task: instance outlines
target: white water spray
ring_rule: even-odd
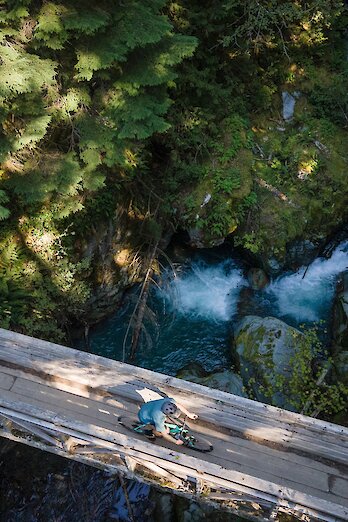
[[[210,265],[202,262],[193,263],[190,270],[179,273],[171,282],[169,287],[166,291],[162,290],[162,294],[175,310],[181,314],[212,321],[228,321],[236,313],[240,288],[247,285],[247,283],[240,270],[231,260],[227,260],[214,265]]]
[[[339,245],[329,259],[317,258],[309,267],[305,274],[306,267],[302,267],[295,273],[282,276],[275,280],[268,288],[267,292],[277,308],[276,315],[283,317],[291,317],[298,322],[317,321],[321,319],[326,318],[334,295],[337,276],[348,267],[348,242],[344,242]]]
[[[318,258],[308,267],[302,267],[295,273],[285,274],[274,280],[266,290],[250,296],[249,313],[255,313],[253,309],[257,310],[256,315],[272,315],[286,320],[291,319],[297,323],[318,321],[322,319],[327,319],[334,294],[337,276],[348,267],[348,241],[339,245],[329,259]],[[184,270],[175,277],[166,288],[161,290],[161,295],[169,305],[173,311],[193,319],[197,318],[209,321],[230,321],[236,313],[239,301],[241,288],[249,286],[241,269],[230,259],[214,264],[209,264],[203,261],[193,263],[188,270]]]

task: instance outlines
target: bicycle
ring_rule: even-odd
[[[170,422],[165,422],[165,426],[169,429],[169,433],[175,440],[179,439],[183,441],[183,446],[187,447],[187,448],[202,452],[211,452],[213,449],[213,445],[207,440],[200,436],[198,437],[192,433],[191,428],[186,423],[186,416],[181,425],[179,419],[175,419],[169,418]],[[134,433],[145,436],[146,438],[152,442],[156,442],[156,437],[150,429],[146,429],[147,424],[142,424],[138,419],[126,417],[119,417],[118,422],[123,426]]]

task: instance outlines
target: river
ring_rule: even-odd
[[[174,375],[184,366],[193,361],[200,363],[207,371],[230,366],[232,362],[230,342],[235,324],[245,315],[274,316],[294,326],[319,324],[322,334],[330,325],[330,313],[338,275],[348,267],[348,242],[344,241],[337,246],[329,259],[319,257],[309,266],[303,266],[295,272],[287,272],[272,280],[267,288],[255,291],[251,290],[246,275],[247,267],[239,256],[226,258],[226,249],[196,252],[185,263],[164,268],[161,276],[153,286],[144,323],[144,331],[135,362],[138,366]],[[130,336],[125,339],[128,325],[139,293],[139,288],[133,288],[126,296],[123,308],[92,330],[90,338],[89,349],[94,353],[118,360],[127,359]]]

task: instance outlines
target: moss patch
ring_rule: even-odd
[[[253,171],[255,178],[264,184],[257,189],[258,197],[258,206],[253,209],[252,219],[237,231],[238,241],[248,248],[254,243],[254,250],[266,256],[273,255],[281,259],[284,255],[287,243],[296,238],[320,239],[327,235],[338,225],[348,217],[348,184],[346,183],[348,162],[348,133],[342,127],[327,119],[317,117],[315,109],[304,94],[296,104],[293,122],[285,123],[281,120],[277,107],[280,95],[277,95],[269,115],[260,114],[253,118],[253,132],[256,145]]]

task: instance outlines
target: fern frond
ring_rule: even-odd
[[[133,86],[155,86],[164,84],[176,78],[176,73],[172,67],[178,64],[186,57],[192,56],[197,45],[197,42],[195,38],[176,34],[167,36],[161,40],[160,44],[156,45],[150,45],[137,50],[131,54],[119,80],[115,83],[115,87],[131,92]]]
[[[21,50],[2,42],[0,46],[0,98],[11,98],[20,94],[41,90],[44,85],[52,84],[55,76],[55,63],[47,59],[42,59],[35,55],[26,53]]]
[[[64,13],[62,18],[65,29],[69,31],[74,31],[88,35],[92,35],[100,29],[105,27],[109,22],[111,16],[109,12],[100,8],[89,5],[87,9],[85,5],[80,7],[78,6],[71,7]]]
[[[28,122],[21,136],[15,140],[12,144],[12,148],[14,151],[18,151],[26,147],[30,149],[45,136],[49,124],[51,120],[51,116],[47,114],[34,118]]]
[[[35,29],[34,37],[44,42],[47,47],[56,50],[62,49],[68,37],[68,34],[64,26],[62,18],[65,13],[66,13],[67,9],[64,5],[51,2],[48,2],[43,4],[38,16],[38,22]]]
[[[1,190],[0,191],[0,220],[3,220],[8,218],[10,214],[10,210],[1,205],[1,203],[7,203],[9,199],[8,196],[5,191]]]

